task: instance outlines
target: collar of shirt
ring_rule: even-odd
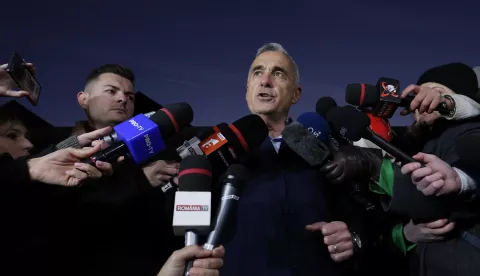
[[[276,137],[270,137],[270,139],[277,153],[278,153],[282,142],[283,141],[282,136],[281,134],[280,136]],[[289,117],[286,122],[286,126],[287,125],[294,121]]]

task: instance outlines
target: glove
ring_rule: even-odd
[[[320,171],[325,174],[325,175],[330,182],[334,184],[338,184],[349,183],[353,181],[361,181],[370,178],[375,179],[379,177],[381,167],[383,160],[383,156],[382,151],[378,149],[356,147],[351,145],[347,145],[340,148],[339,151],[335,152],[332,160],[321,168]]]

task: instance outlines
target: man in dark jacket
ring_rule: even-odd
[[[220,274],[231,276],[242,275],[261,276],[308,275],[314,273],[320,275],[339,275],[342,266],[338,264],[352,259],[356,246],[361,247],[360,241],[361,235],[356,233],[343,221],[344,217],[336,205],[343,205],[341,198],[334,197],[334,192],[317,168],[313,168],[297,155],[282,141],[281,136],[286,124],[290,107],[299,100],[301,93],[297,65],[280,44],[270,43],[259,49],[249,71],[246,98],[249,109],[263,118],[269,129],[269,136],[257,151],[252,154],[248,167],[252,173],[251,180],[245,185],[235,219],[235,230],[226,246],[225,264]]]
[[[173,205],[171,210],[165,210],[165,197],[159,186],[163,182],[178,171],[178,163],[160,160],[143,168],[139,167],[130,160],[126,160],[114,165],[114,174],[91,183],[87,183],[78,189],[60,192],[56,189],[48,192],[57,196],[48,203],[53,211],[49,214],[48,226],[53,229],[68,229],[50,234],[50,258],[52,262],[50,274],[89,275],[153,275],[159,271],[162,265],[174,250],[182,246],[182,240],[174,238],[170,217],[165,214],[173,214]],[[78,93],[77,99],[81,108],[85,110],[88,120],[79,123],[73,129],[71,135],[75,136],[108,126],[112,127],[130,118],[134,113],[135,88],[133,71],[120,65],[106,64],[92,71],[87,78],[84,90]]]

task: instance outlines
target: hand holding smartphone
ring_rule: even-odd
[[[17,53],[13,52],[12,56],[10,58],[6,71],[17,86],[21,90],[18,92],[21,93],[20,91],[24,91],[28,93],[26,96],[32,105],[36,106],[38,103],[40,94],[41,86],[34,76],[33,66],[26,64],[23,58]]]

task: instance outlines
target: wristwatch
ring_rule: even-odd
[[[354,252],[358,252],[362,247],[362,243],[360,238],[358,234],[354,232],[350,233],[352,234],[352,240],[354,247]]]
[[[442,96],[448,100],[450,100],[452,105],[452,108],[447,116],[451,118],[455,115],[456,111],[456,105],[455,101],[451,96],[447,94],[443,94]]]

